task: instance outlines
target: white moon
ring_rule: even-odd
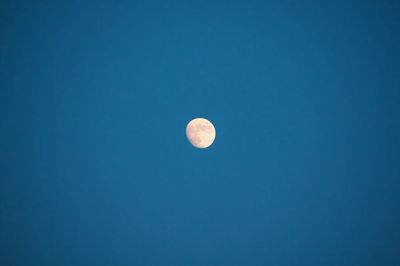
[[[206,119],[202,118],[195,118],[189,122],[186,128],[186,134],[189,141],[194,147],[199,148],[206,148],[210,146],[214,141],[216,136],[216,131],[212,123]]]

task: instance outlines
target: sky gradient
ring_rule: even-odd
[[[400,4],[395,1],[251,1],[98,1],[92,2],[73,1],[0,1],[0,266],[36,265],[144,265],[182,266],[243,265],[319,265],[400,265]],[[202,150],[193,148],[185,137],[186,124],[195,117],[205,117],[214,123],[218,136],[210,148]]]

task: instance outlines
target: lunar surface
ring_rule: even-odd
[[[191,120],[188,124],[186,128],[186,134],[189,141],[194,147],[203,149],[209,147],[214,141],[216,136],[216,132],[214,127],[212,123],[206,119],[202,118],[198,118]]]

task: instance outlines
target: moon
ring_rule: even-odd
[[[195,118],[189,122],[186,128],[186,135],[189,141],[194,147],[202,149],[209,147],[214,141],[216,136],[216,132],[215,128],[212,123],[208,120],[204,118]]]

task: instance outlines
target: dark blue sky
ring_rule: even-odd
[[[1,1],[0,9],[0,266],[34,265],[191,265],[252,265],[400,265],[400,6],[398,1],[275,1],[108,1],[85,3],[77,1]],[[185,138],[186,123],[194,117],[205,117],[215,123],[218,138],[208,150],[194,149]]]

